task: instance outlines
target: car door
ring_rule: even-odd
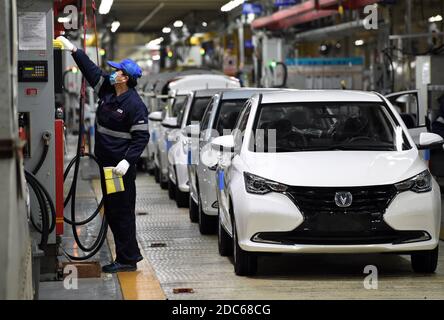
[[[204,162],[201,158],[203,148],[207,148],[212,137],[211,131],[212,125],[212,120],[217,109],[220,99],[220,95],[215,95],[210,102],[208,107],[203,116],[200,127],[199,142],[198,158],[197,165],[195,165],[196,177],[196,184],[202,185],[202,179],[203,175],[207,169],[207,168]],[[192,168],[191,172],[194,170]]]
[[[229,192],[229,186],[233,171],[233,164],[239,156],[241,148],[242,140],[242,134],[245,132],[250,114],[251,108],[251,101],[247,101],[244,106],[240,113],[233,131],[234,137],[236,144],[232,157],[231,161],[224,162],[219,164],[217,172],[218,188],[219,199],[220,203],[219,205],[222,210],[219,210],[223,216],[221,218],[222,223],[227,227],[226,229],[230,231],[231,229],[231,221],[229,211],[229,201],[230,197]]]
[[[410,91],[405,91],[393,93],[385,96],[390,102],[398,111],[406,126],[414,142],[417,144],[419,143],[419,137],[422,132],[427,132],[427,128],[425,122],[425,117],[427,110],[427,106],[420,105],[419,94],[419,90],[408,90]]]

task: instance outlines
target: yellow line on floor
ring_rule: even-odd
[[[156,276],[154,271],[145,255],[143,260],[137,264],[138,270],[134,272],[121,272],[117,273],[124,300],[165,300],[166,298],[159,281]],[[107,241],[114,260],[116,257],[114,241],[111,232],[107,232]],[[101,197],[101,189],[99,180],[93,180],[92,184],[96,195],[96,197]]]

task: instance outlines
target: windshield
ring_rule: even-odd
[[[212,97],[201,97],[196,99],[195,98],[190,108],[190,110],[187,118],[186,125],[190,125],[193,122],[197,121],[201,121],[205,111]],[[182,121],[178,122],[181,123]]]
[[[411,149],[410,145],[402,130],[390,114],[387,107],[380,103],[362,102],[322,102],[310,103],[266,104],[261,106],[258,111],[253,129],[255,133],[255,141],[250,142],[250,150],[258,152],[285,152],[308,151],[343,150],[385,150],[390,151]]]
[[[223,130],[233,130],[236,124],[237,119],[240,112],[242,108],[246,101],[246,99],[240,99],[238,100],[228,100],[222,101],[215,123],[217,123],[215,127],[219,134],[219,135],[223,135]]]
[[[171,98],[172,102],[171,113],[171,117],[181,117],[181,113],[183,113],[186,102],[188,96],[186,95],[179,95],[172,99]]]

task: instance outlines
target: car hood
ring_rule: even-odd
[[[294,186],[363,186],[392,184],[409,178],[427,169],[425,162],[421,159],[416,149],[400,152],[374,151],[328,151],[281,153],[257,153],[249,152],[242,157],[249,172],[271,180]]]

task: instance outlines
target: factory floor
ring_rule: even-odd
[[[434,275],[415,274],[411,269],[409,256],[371,254],[367,255],[287,255],[259,258],[259,267],[257,275],[252,277],[239,277],[234,274],[232,259],[219,256],[217,249],[217,235],[204,236],[200,235],[197,224],[189,222],[188,209],[178,209],[174,201],[168,199],[167,190],[161,190],[152,177],[145,173],[139,173],[137,179],[137,200],[136,211],[138,242],[145,259],[138,264],[138,271],[111,275],[102,274],[101,278],[89,279],[80,279],[78,290],[66,290],[60,282],[41,283],[40,299],[143,299],[147,300],[216,299],[444,299],[444,242],[440,241],[440,252],[438,268]],[[97,178],[83,180],[81,187],[84,191],[83,196],[79,198],[79,209],[87,211],[97,201],[92,198],[100,198],[101,194]],[[378,267],[378,288],[374,290],[365,289],[364,282],[366,275],[363,270],[368,264]],[[99,256],[92,258],[102,264],[108,262],[114,254],[112,234],[108,232],[107,243],[102,249]],[[76,250],[72,240],[70,230],[66,228],[63,246],[69,250]],[[93,239],[92,235],[97,234],[98,219],[94,227],[89,227],[84,237]]]

